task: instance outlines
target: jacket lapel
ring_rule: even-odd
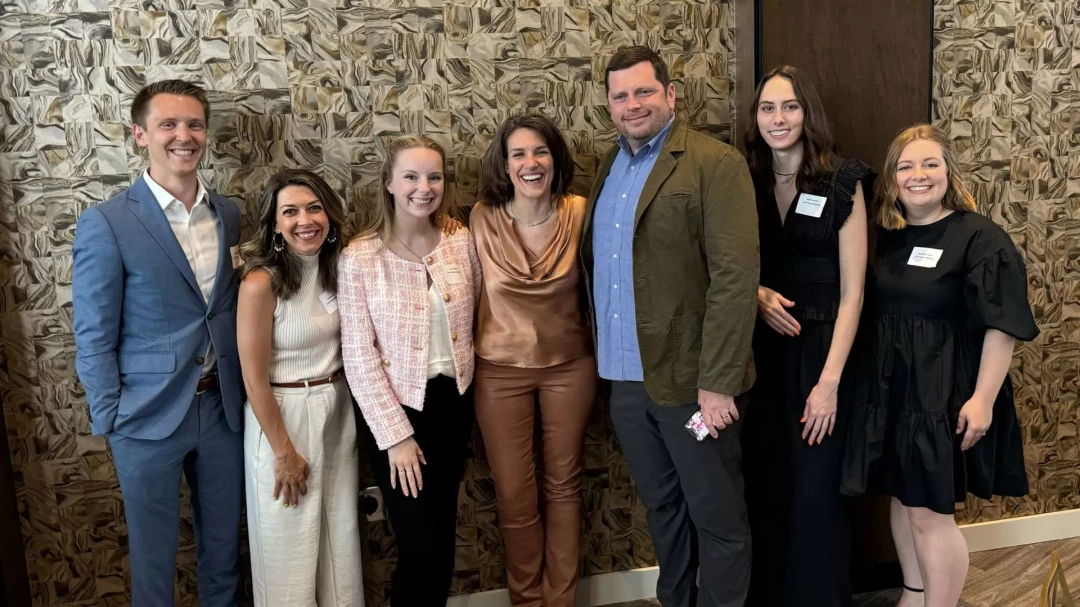
[[[226,224],[228,216],[223,205],[216,195],[211,194],[208,189],[207,194],[208,202],[212,207],[215,213],[218,239],[218,262],[212,291],[209,300],[208,305],[212,307],[216,297],[220,294],[223,284],[227,284],[232,270],[232,260],[227,238],[228,230]]]
[[[641,218],[646,210],[653,202],[661,186],[674,169],[677,163],[676,154],[680,155],[685,149],[686,124],[680,117],[676,116],[670,132],[660,153],[643,187],[636,210],[634,220],[634,226],[635,234]]]
[[[201,293],[190,264],[174,233],[164,212],[143,178],[141,176],[129,189],[128,196],[134,203],[131,207],[136,216],[177,267],[188,283],[201,297]]]

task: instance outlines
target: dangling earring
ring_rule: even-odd
[[[327,239],[327,242],[332,244],[337,242],[337,233],[336,226],[331,226],[330,234]]]
[[[285,247],[285,242],[282,234],[279,232],[274,235],[272,239],[273,246],[273,250],[278,253],[282,252]]]

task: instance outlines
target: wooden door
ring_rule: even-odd
[[[758,75],[785,63],[801,69],[811,77],[819,90],[841,155],[862,159],[879,171],[889,142],[903,127],[930,120],[931,99],[932,0],[759,0]]]

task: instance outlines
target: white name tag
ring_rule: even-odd
[[[320,300],[328,314],[332,314],[338,311],[338,306],[335,293],[323,292],[320,296]]]
[[[240,253],[240,246],[230,246],[230,251],[232,263],[232,268],[236,269],[242,266],[243,262]]]
[[[800,195],[796,206],[795,213],[816,218],[820,218],[824,206],[827,198],[823,196],[818,196],[804,193]]]
[[[445,269],[447,280],[449,284],[465,284],[465,276],[460,266],[456,264],[448,264]]]
[[[917,266],[927,268],[935,268],[943,253],[944,250],[924,247],[914,247],[908,261],[908,265]]]

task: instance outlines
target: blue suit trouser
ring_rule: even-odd
[[[187,415],[173,434],[163,440],[149,440],[126,437],[116,431],[108,436],[123,496],[128,531],[133,607],[165,607],[174,605],[174,585],[180,516],[179,492],[182,474],[190,487],[197,552],[198,595],[200,607],[232,607],[236,605],[239,585],[240,529],[244,490],[243,435],[230,429],[224,415],[220,391],[215,388],[194,397]]]

